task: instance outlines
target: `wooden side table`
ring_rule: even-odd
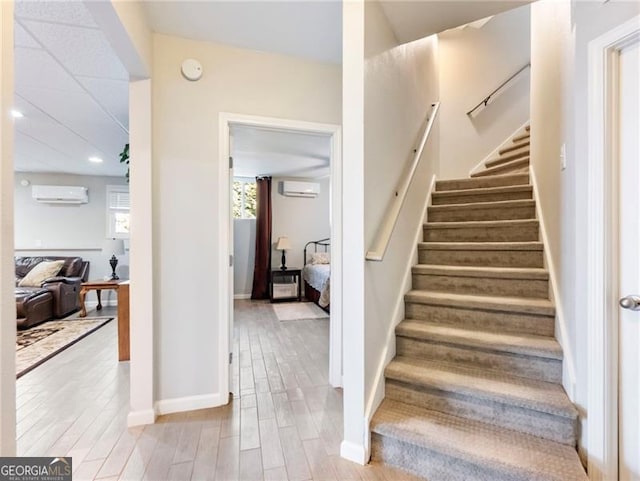
[[[301,301],[301,269],[295,268],[287,268],[286,270],[282,270],[279,268],[272,268],[271,272],[270,293],[270,299],[272,303],[281,301],[294,300]],[[287,292],[278,292],[282,290]]]
[[[118,347],[119,361],[130,360],[129,321],[129,281],[122,281],[118,280],[112,281],[95,280],[87,282],[81,284],[81,289],[79,295],[81,309],[79,317],[86,317],[87,313],[85,303],[85,298],[87,293],[92,290],[96,291],[98,301],[97,310],[102,310],[101,297],[101,290],[115,290],[117,294],[118,304],[117,319],[118,317]]]

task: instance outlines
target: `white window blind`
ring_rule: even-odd
[[[109,194],[109,202],[108,209],[126,210],[130,210],[130,196],[128,192],[118,192],[111,191]]]
[[[127,186],[118,185],[120,186],[107,186],[106,201],[107,235],[111,238],[129,238],[130,209],[130,195]]]

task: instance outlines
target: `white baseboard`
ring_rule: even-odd
[[[228,403],[228,394],[225,396],[220,393],[214,393],[210,394],[191,396],[180,398],[176,398],[160,400],[155,403],[155,412],[160,415],[196,410],[221,406]]]
[[[365,447],[354,443],[343,440],[340,446],[340,453],[341,457],[350,461],[363,465],[367,464],[369,460]]]
[[[152,409],[148,409],[146,410],[132,411],[128,414],[127,419],[127,426],[130,427],[146,425],[150,424],[154,424],[156,419],[156,412]]]
[[[251,299],[251,293],[247,294],[234,294],[234,299],[238,300]]]

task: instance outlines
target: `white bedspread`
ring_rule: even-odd
[[[319,303],[320,307],[326,307],[329,303],[330,296],[329,293],[330,264],[319,264],[315,265],[309,264],[304,267],[302,275],[304,280],[312,287],[321,293],[321,297]]]

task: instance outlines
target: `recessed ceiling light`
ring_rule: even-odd
[[[99,157],[93,156],[88,158],[89,161],[95,163],[102,163],[103,161],[103,159]]]
[[[12,109],[11,112],[12,117],[15,118],[20,118],[24,117],[24,114],[18,110]]]

